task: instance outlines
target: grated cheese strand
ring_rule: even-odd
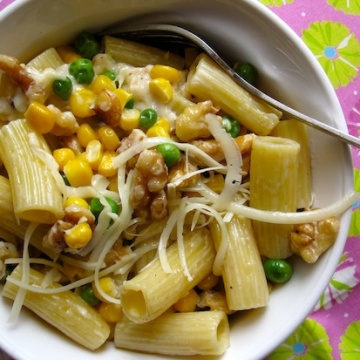
[[[352,207],[355,202],[360,200],[360,193],[355,191],[351,191],[341,198],[341,199],[330,205],[322,208],[309,211],[288,213],[276,211],[269,211],[252,208],[233,201],[228,204],[228,211],[232,212],[237,215],[246,217],[253,220],[277,224],[299,224],[320,221],[333,216],[337,216],[341,214]],[[213,191],[204,184],[199,184],[198,192],[212,202],[216,202],[219,196],[218,194]]]
[[[226,174],[224,187],[219,196],[212,206],[219,210],[223,210],[227,208],[227,204],[232,201],[240,189],[242,178],[241,174],[242,160],[241,154],[234,140],[220,125],[218,116],[214,114],[206,114],[205,120],[212,135],[220,144],[224,153],[226,164]]]

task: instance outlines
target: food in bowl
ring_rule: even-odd
[[[6,55],[1,56],[2,82],[6,87],[1,117],[0,153],[6,175],[0,177],[3,216],[0,225],[11,236],[3,242],[5,268],[13,270],[6,277],[2,295],[15,301],[9,318],[15,319],[23,304],[83,347],[95,350],[112,338],[116,347],[139,351],[173,355],[222,355],[228,347],[230,339],[228,318],[237,312],[268,305],[271,284],[289,281],[292,273],[291,261],[283,260],[297,254],[308,263],[314,263],[335,241],[340,226],[337,217],[349,204],[349,198],[335,206],[319,210],[312,209],[310,150],[306,126],[295,121],[280,121],[281,112],[255,98],[241,88],[206,55],[189,48],[181,55],[106,35],[100,42],[91,33],[83,32],[70,45],[47,49],[25,65]],[[21,239],[19,248],[12,240],[13,234]]]

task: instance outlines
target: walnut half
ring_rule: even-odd
[[[325,252],[334,243],[340,227],[339,220],[333,216],[329,218],[318,222],[294,225],[294,230],[291,234],[291,247],[293,252],[299,255],[308,263],[315,263],[321,254]]]

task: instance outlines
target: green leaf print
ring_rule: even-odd
[[[348,85],[358,74],[360,63],[360,44],[353,33],[342,23],[329,21],[319,21],[311,24],[307,29],[303,30],[302,39],[314,54],[327,74],[334,88]]]
[[[340,338],[340,342],[339,346],[340,354],[342,360],[358,360],[360,357],[360,321],[352,322],[348,327],[345,332]]]
[[[360,209],[355,209],[352,214],[349,231],[349,236],[356,236],[360,235]],[[354,169],[354,190],[358,191],[359,193],[360,189],[360,170],[355,168]],[[355,204],[354,207],[358,206],[360,204]]]
[[[260,0],[260,2],[267,6],[274,6],[279,7],[284,5],[289,4],[294,2],[294,0]]]
[[[352,290],[352,287],[346,284],[336,280],[332,279],[330,282],[330,283],[336,290],[343,291],[348,291]]]
[[[356,209],[355,209],[352,214],[348,235],[351,237],[360,235],[360,210]]]
[[[359,15],[360,13],[360,4],[359,0],[328,0],[329,5],[333,6],[336,10],[338,10],[342,11],[347,14],[354,15]]]
[[[354,171],[354,189],[359,192],[360,192],[360,170],[355,168]]]
[[[290,359],[303,360],[332,360],[332,348],[329,342],[329,338],[324,327],[319,323],[313,319],[307,318],[302,325],[300,325],[296,331],[267,358],[270,360],[286,360]]]

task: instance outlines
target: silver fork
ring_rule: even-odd
[[[282,119],[291,118],[295,119],[353,146],[360,148],[360,139],[348,134],[300,112],[276,100],[250,84],[237,74],[231,66],[223,59],[219,55],[213,48],[202,39],[190,31],[176,25],[151,23],[149,24],[119,25],[102,31],[100,35],[108,34],[113,36],[130,38],[134,40],[143,41],[150,41],[160,44],[176,44],[192,46],[200,49],[213,59],[217,64],[241,86],[252,94],[281,111],[283,115]]]

